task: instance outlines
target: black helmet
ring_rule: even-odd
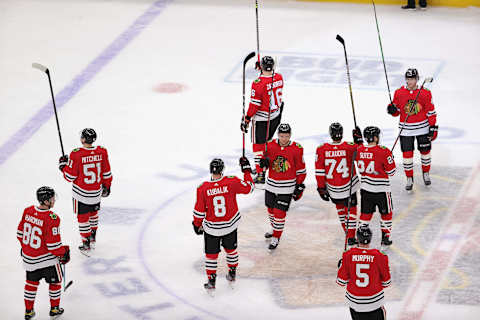
[[[37,196],[37,200],[41,203],[39,204],[43,204],[44,201],[48,201],[49,200],[53,197],[55,196],[55,192],[53,188],[47,186],[43,186],[39,188],[36,193]]]
[[[219,158],[214,158],[210,163],[210,173],[213,174],[222,174],[224,169],[224,164],[223,160]]]
[[[270,56],[264,56],[261,60],[261,64],[262,70],[268,71],[272,71],[274,68],[274,63],[275,65],[274,59]]]
[[[371,241],[372,236],[372,232],[368,226],[366,225],[361,225],[357,230],[356,234],[359,244],[369,244]]]
[[[364,137],[368,143],[373,142],[374,142],[374,137],[375,137],[379,138],[380,134],[380,129],[377,127],[373,126],[369,126],[365,128],[363,134]]]
[[[291,134],[291,129],[290,125],[286,123],[283,123],[279,125],[278,129],[278,133],[286,133]]]
[[[81,134],[81,138],[85,139],[85,143],[90,144],[91,144],[96,140],[97,136],[97,135],[94,129],[90,128],[86,128],[82,130]]]
[[[329,133],[333,141],[338,141],[342,140],[343,136],[343,128],[341,124],[337,122],[333,123],[332,123],[329,128]]]
[[[407,79],[408,78],[414,78],[418,80],[419,78],[418,70],[415,68],[411,68],[407,69],[407,70],[405,74],[405,78]]]

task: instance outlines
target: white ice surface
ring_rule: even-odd
[[[100,224],[98,248],[89,262],[74,249],[71,262],[67,266],[67,277],[75,283],[62,297],[66,319],[216,319],[350,319],[346,306],[284,308],[276,300],[268,280],[241,277],[241,267],[250,263],[240,246],[239,286],[232,292],[220,278],[215,299],[207,296],[201,287],[205,276],[194,267],[202,258],[202,240],[194,235],[190,225],[195,188],[207,175],[208,163],[213,156],[229,157],[227,173],[239,174],[235,160],[240,154],[241,82],[231,80],[244,56],[256,48],[253,1],[171,1],[163,12],[71,99],[59,112],[65,149],[70,150],[79,145],[79,131],[85,127],[94,127],[99,135],[98,144],[108,147],[114,179],[111,196],[103,201],[104,207],[125,209],[124,216],[139,212],[138,219],[128,224]],[[50,98],[46,75],[31,68],[33,62],[42,63],[51,70],[55,93],[65,87],[119,35],[154,2],[150,1],[66,1],[2,0],[0,4],[0,146],[7,142]],[[480,159],[480,143],[477,127],[480,116],[477,99],[480,43],[480,12],[478,8],[430,8],[425,12],[401,12],[397,6],[377,6],[386,61],[414,61],[421,74],[426,69],[437,73],[431,86],[438,114],[439,136],[432,153],[433,165],[473,167]],[[59,195],[55,210],[62,218],[62,240],[74,248],[79,242],[76,220],[71,211],[71,186],[62,179],[57,168],[59,150],[55,120],[51,118],[0,166],[0,186],[2,220],[0,272],[0,289],[1,320],[22,318],[24,272],[21,267],[15,230],[23,209],[35,202],[34,192],[41,185],[52,185]],[[342,46],[334,39],[337,33],[345,38],[350,60],[380,56],[372,8],[368,5],[282,1],[265,1],[260,10],[261,50],[279,56],[280,69],[284,55],[343,58]],[[313,183],[313,154],[319,139],[300,139],[325,134],[332,121],[342,121],[347,136],[353,126],[347,85],[308,83],[297,77],[286,81],[284,91],[285,107],[284,120],[293,125],[294,137],[304,144],[308,171],[307,183]],[[377,85],[370,87],[353,86],[358,123],[362,128],[373,123],[384,129],[395,128],[398,120],[386,115],[388,96],[381,72]],[[421,319],[477,319],[480,312],[478,307],[432,304]],[[43,282],[37,295],[36,308],[39,319],[45,319],[48,308],[47,286]],[[114,281],[132,287],[132,281],[138,284],[137,291],[121,296],[109,296],[103,288],[112,288]],[[188,89],[178,94],[163,94],[153,91],[154,87],[163,82],[181,83]],[[101,266],[90,264],[95,259],[113,259],[124,257],[117,271],[101,273]],[[164,309],[141,317],[130,314],[127,309],[163,305]],[[402,302],[387,302],[390,320],[398,317]],[[241,198],[240,207],[264,201],[257,190],[254,198]],[[385,144],[391,146],[396,129],[385,137]],[[398,147],[395,153],[401,176],[401,155]],[[266,219],[258,229],[259,237],[266,227]]]

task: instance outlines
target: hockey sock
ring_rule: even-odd
[[[268,212],[269,216],[270,224],[272,227],[273,229],[274,221],[274,209],[272,208],[268,208]]]
[[[373,214],[371,213],[361,213],[359,224],[359,226],[368,226],[372,218]]]
[[[99,219],[98,215],[98,211],[94,211],[96,212],[90,212],[89,215],[89,222],[91,230],[97,230],[98,226],[98,219]]]
[[[264,171],[262,170],[264,169],[260,168],[260,159],[262,158],[263,152],[265,147],[264,144],[253,144],[253,150],[255,166],[257,171],[257,173],[260,173]]]
[[[87,240],[91,234],[91,229],[89,220],[90,214],[88,213],[84,213],[86,214],[77,214],[78,221],[79,225],[79,229],[82,240]]]
[[[24,296],[25,306],[26,310],[32,310],[34,306],[35,299],[37,290],[39,285],[39,282],[37,282],[26,280],[26,282],[24,290]]]
[[[350,208],[350,213],[348,221],[348,231],[347,238],[354,238],[356,233],[357,225],[357,208],[358,207],[354,206]]]
[[[238,265],[239,258],[238,253],[235,249],[231,250],[229,250],[225,249],[225,250],[227,254],[226,256],[227,264],[229,268],[233,267],[237,267]]]
[[[381,227],[381,231],[385,233],[389,238],[392,228],[392,212],[387,213],[389,214],[382,214],[381,217],[380,225]]]
[[[336,204],[337,214],[338,212],[338,217],[343,229],[345,233],[346,231],[345,219],[346,217],[346,207],[342,204]]]
[[[421,160],[422,168],[422,172],[429,172],[430,170],[431,160],[431,156],[430,151],[422,151],[421,154]]]
[[[212,274],[216,274],[217,266],[218,253],[216,254],[206,254],[205,262],[205,266],[207,275],[208,276]]]
[[[413,151],[406,151],[404,152],[403,153],[403,165],[405,173],[407,177],[413,177]]]
[[[277,208],[274,208],[274,213],[273,232],[273,237],[280,239],[281,235],[282,235],[285,223],[286,211],[281,210]]]
[[[49,294],[51,307],[57,307],[60,305],[61,289],[61,284],[59,283],[55,283],[57,284],[49,284]]]

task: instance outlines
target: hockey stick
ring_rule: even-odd
[[[52,85],[51,80],[50,72],[48,68],[38,63],[34,63],[33,62],[32,67],[46,73],[47,74],[49,83],[50,89],[53,105],[56,121],[58,134],[59,136],[60,143],[62,155],[63,156],[65,155],[64,150],[61,134],[59,124],[58,118],[55,101]]]
[[[255,4],[256,22],[256,30],[257,48],[257,52],[258,58],[256,66],[256,69],[260,70],[260,58],[259,39],[259,28],[258,9],[258,0],[255,0]]]
[[[73,283],[73,280],[70,280],[66,286],[65,284],[66,280],[65,277],[66,273],[66,269],[64,264],[61,264],[61,269],[63,281],[63,289],[64,293]]]
[[[346,251],[347,247],[348,237],[348,233],[350,216],[351,200],[353,184],[353,179],[354,163],[356,158],[357,150],[355,149],[353,153],[352,161],[352,165],[350,169],[350,178],[349,195],[347,207],[347,214],[346,229],[346,233],[344,247],[344,251]]]
[[[255,56],[255,52],[250,52],[246,57],[243,62],[243,120],[245,121],[245,78],[246,78],[245,74],[245,70],[247,62],[253,57]],[[242,156],[245,157],[245,132],[243,132],[243,141]]]
[[[386,67],[383,50],[381,38],[379,28],[377,16],[376,12],[376,8],[374,0],[372,0],[372,2],[374,10],[375,19],[376,23],[377,31],[379,42],[382,59],[384,70],[386,81],[388,92],[391,105],[393,103],[392,100],[390,88],[388,79]]]
[[[342,44],[344,51],[345,58],[346,64],[347,75],[349,87],[350,96],[351,100],[352,109],[354,121],[354,125],[356,129],[357,125],[354,106],[354,105],[352,89],[350,76],[349,67],[347,56],[346,48],[344,39],[339,35],[337,33],[336,40],[337,40]]]
[[[392,153],[398,141],[408,119],[416,104],[421,91],[423,90],[425,83],[429,83],[433,82],[433,78],[431,77],[427,77],[423,82],[415,98],[415,99],[411,105],[402,126],[401,127],[396,139],[391,149]]]

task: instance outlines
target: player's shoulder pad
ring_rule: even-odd
[[[258,83],[262,81],[260,80],[262,79],[258,78],[254,80],[253,83],[257,84]]]
[[[80,148],[76,148],[72,150],[72,153],[77,152],[81,150]]]
[[[347,142],[347,144],[352,146],[356,144],[353,142]]]
[[[232,179],[238,178],[237,177],[233,175],[229,175],[229,176],[226,177]]]
[[[382,145],[379,145],[379,147],[383,149],[387,149],[387,147]]]
[[[58,218],[58,216],[53,212],[52,211],[49,215],[52,220],[57,220]]]
[[[106,151],[106,148],[104,146],[98,145],[99,148],[102,149]]]
[[[431,90],[429,88],[423,87],[423,90],[430,92]]]
[[[294,143],[296,146],[297,147],[301,149],[303,149],[303,147],[300,143],[294,142]]]
[[[203,186],[205,182],[202,182],[202,183],[198,185],[197,189],[202,187]]]

